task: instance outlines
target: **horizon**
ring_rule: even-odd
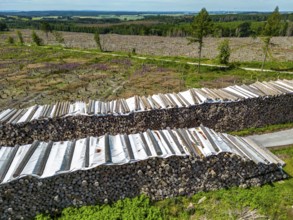
[[[67,0],[1,0],[0,5],[0,11],[19,11],[23,12],[30,11],[118,11],[145,12],[143,11],[152,12],[197,12],[204,7],[209,11],[235,11],[244,12],[248,11],[265,12],[269,12],[274,10],[276,6],[279,6],[280,11],[293,11],[293,3],[288,2],[288,0],[255,0],[249,3],[245,0],[239,0],[236,2],[233,0],[224,0],[220,1],[214,0],[201,0],[197,1],[191,0],[126,0],[123,1],[119,0],[112,0],[104,3],[102,0],[74,0],[76,1]]]
[[[174,14],[178,13],[187,14],[195,14],[199,12],[201,10],[197,11],[166,11],[160,10],[162,11],[149,10],[145,11],[139,10],[85,10],[36,10],[0,10],[1,13],[7,13],[12,12],[10,13],[15,13],[44,12],[90,12],[113,13],[152,13],[156,14],[163,13],[167,14],[168,13]],[[226,14],[233,13],[270,13],[273,11],[271,10],[266,10],[261,11],[251,10],[212,10],[210,11],[208,10],[209,13],[228,13]],[[278,12],[283,13],[293,13],[293,10],[281,10]]]
[[[0,9],[1,12],[13,11],[14,12],[34,12],[41,11],[39,12],[54,11],[60,11],[58,12],[67,11],[71,11],[82,12],[86,11],[93,12],[176,12],[195,13],[200,11],[202,9],[195,11],[181,10],[175,11],[177,10],[165,10],[167,11],[161,10],[92,10],[88,9],[78,10],[74,9],[70,10],[71,9],[65,10],[57,10],[59,9],[53,10],[54,9],[50,10],[2,10]],[[274,10],[272,10],[209,10],[212,12],[270,12]],[[280,10],[280,12],[293,12],[293,10]]]

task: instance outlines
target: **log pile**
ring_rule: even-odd
[[[282,95],[269,97],[262,97],[235,102],[219,103],[206,103],[199,105],[181,108],[172,108],[138,112],[127,115],[113,116],[115,115],[99,116],[94,115],[90,116],[80,115],[61,118],[53,118],[38,120],[34,120],[30,122],[17,124],[4,124],[0,125],[0,146],[13,146],[17,144],[22,144],[31,143],[36,140],[43,141],[56,141],[78,139],[84,138],[88,136],[100,136],[106,133],[114,134],[123,133],[136,133],[146,131],[147,129],[158,130],[168,127],[173,128],[188,128],[200,126],[201,124],[212,129],[223,132],[231,131],[235,131],[251,127],[260,127],[273,124],[287,123],[293,121],[293,94]]]
[[[62,102],[52,105],[36,106],[26,109],[8,109],[0,111],[0,219],[25,219],[32,218],[38,213],[43,212],[54,214],[66,207],[73,206],[92,205],[97,203],[106,203],[127,197],[134,197],[143,193],[155,200],[182,195],[191,195],[198,192],[238,186],[242,187],[259,186],[266,183],[287,178],[282,169],[284,162],[248,138],[242,138],[215,132],[219,131],[228,131],[293,121],[293,82],[286,80],[273,82],[257,82],[249,86],[235,86],[217,90],[205,89],[193,89],[177,94],[162,94],[146,97],[133,97],[129,99],[106,102],[97,101],[69,103]]]
[[[204,127],[185,130],[174,130],[150,131],[140,134],[93,137],[74,141],[66,141],[53,143],[38,142],[28,145],[13,147],[1,147],[0,152],[1,157],[0,164],[1,177],[0,192],[0,207],[1,219],[24,219],[33,218],[37,213],[44,212],[54,215],[64,208],[71,206],[93,205],[99,203],[113,202],[126,197],[134,197],[143,193],[155,200],[182,195],[191,195],[198,192],[238,186],[242,187],[259,186],[266,183],[283,179],[288,177],[282,170],[283,162],[267,150],[248,139],[219,133]]]

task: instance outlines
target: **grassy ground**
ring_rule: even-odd
[[[86,206],[81,208],[68,208],[64,210],[60,216],[56,216],[55,219],[73,220],[88,219],[163,219],[293,219],[293,178],[287,180],[269,184],[261,187],[254,187],[246,189],[240,188],[225,189],[212,192],[202,192],[190,197],[181,197],[163,200],[156,202],[151,202],[147,197],[143,196],[132,199],[125,199],[109,205]],[[291,177],[293,174],[293,146],[284,149],[272,151],[287,163],[285,170]],[[51,219],[44,215],[40,215],[35,218],[41,220]],[[194,208],[194,210],[186,208],[191,204]],[[199,203],[200,200],[204,200],[203,202]]]
[[[279,131],[287,129],[293,128],[293,123],[285,123],[283,124],[269,125],[264,127],[258,128],[249,128],[244,130],[232,132],[229,132],[233,135],[242,136],[246,136],[260,134],[270,133]]]
[[[264,68],[267,69],[278,71],[289,71],[293,72],[293,62],[287,61],[275,60],[271,60],[266,62]],[[188,57],[182,56],[157,56],[143,55],[146,57],[150,58],[164,59],[173,61],[186,62],[196,62],[199,61],[195,58]],[[256,68],[261,69],[262,65],[262,61],[254,61],[246,62],[248,61],[244,62],[232,62],[229,66],[236,67],[241,67]],[[206,59],[202,59],[202,63],[207,64],[213,64],[220,65],[218,60],[217,58],[213,59],[208,59],[204,58]]]
[[[270,62],[266,62],[264,66],[265,69],[269,69],[279,71],[288,71],[293,72],[293,62],[286,62],[272,61],[268,61]],[[255,61],[253,62],[241,62],[234,63],[237,65],[243,67],[257,68],[261,68],[261,62],[257,62]]]
[[[235,84],[251,83],[257,80],[274,80],[280,78],[293,79],[293,75],[281,73],[266,73],[246,71],[235,68],[223,69],[208,67],[202,67],[202,73],[196,73],[197,67],[183,63],[167,62],[150,57],[145,60],[138,59],[126,54],[120,53],[118,57],[110,53],[104,54],[94,50],[79,50],[65,49],[59,46],[46,46],[42,47],[9,45],[2,42],[0,46],[0,104],[1,108],[15,107],[26,107],[36,104],[45,104],[63,100],[71,101],[92,99],[109,100],[123,97],[126,98],[136,95],[145,95],[158,93],[177,92],[194,87],[204,87],[217,88]]]

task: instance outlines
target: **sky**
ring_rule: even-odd
[[[293,0],[105,0],[33,0],[0,0],[0,11],[7,10],[19,10],[23,11],[36,10],[87,10],[110,11],[198,11],[204,7],[209,11],[272,11],[278,5],[281,11],[293,11]]]

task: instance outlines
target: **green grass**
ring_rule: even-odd
[[[264,127],[256,128],[250,128],[239,131],[230,132],[230,134],[240,136],[245,136],[259,134],[269,133],[283,130],[293,128],[293,123],[285,123],[283,124],[269,125]]]
[[[279,62],[281,61],[269,61],[265,63],[264,69],[267,69],[279,71],[289,71],[293,72],[293,62],[285,61]],[[240,66],[243,67],[257,68],[261,68],[262,64],[262,62],[259,62],[255,61],[253,62],[249,62],[235,63],[235,64]]]
[[[278,71],[289,71],[293,72],[293,62],[285,61],[267,61],[265,64],[264,68],[266,69]],[[181,56],[158,56],[140,55],[146,57],[150,59],[164,59],[174,61],[178,61],[182,63],[189,62],[198,62],[198,58],[193,58]],[[257,61],[253,61],[249,62],[232,62],[228,65],[231,67],[236,67],[234,68],[240,67],[244,67],[261,69],[262,63],[263,62]],[[203,59],[200,61],[204,64],[211,64],[220,65],[217,59]]]
[[[211,219],[237,219],[243,216],[245,213],[254,211],[257,216],[265,216],[265,219],[281,219],[288,220],[293,218],[293,178],[270,184],[260,187],[252,187],[247,189],[239,188],[226,189],[210,192],[202,192],[189,197],[180,197],[167,199],[156,202],[151,202],[146,196],[140,196],[133,199],[125,199],[112,204],[91,206],[86,206],[79,208],[67,208],[63,210],[60,216],[55,216],[55,219],[73,220],[86,219],[153,219],[155,220],[160,219]],[[293,146],[272,152],[284,160],[287,164],[285,170],[289,175],[293,176]],[[189,212],[186,209],[191,202],[195,208],[195,213]],[[39,220],[51,219],[45,215],[39,215],[35,218]],[[198,201],[206,196],[206,201],[198,204]]]
[[[153,206],[148,198],[144,196],[141,196],[133,199],[127,199],[121,200],[111,205],[92,206],[88,206],[82,207],[78,209],[71,208],[67,208],[63,210],[62,215],[57,219],[70,220],[86,220],[103,219],[107,220],[114,219],[154,219],[158,220],[163,218],[158,207]],[[46,219],[51,219],[43,215],[40,215],[35,218],[39,220]]]
[[[180,73],[180,77],[184,79],[187,88],[200,87],[206,86],[211,87],[224,87],[228,85],[233,83],[242,84],[242,83],[247,84],[252,83],[256,81],[264,81],[275,80],[281,78],[289,79],[293,79],[293,74],[285,73],[272,72],[250,71],[243,70],[238,68],[239,67],[261,68],[261,62],[246,62],[245,64],[239,63],[231,63],[229,68],[223,68],[202,66],[200,75],[197,72],[197,65],[191,65],[186,62],[192,62],[196,63],[199,59],[184,57],[153,56],[145,55],[140,55],[147,58],[147,59],[142,62],[155,64],[162,67],[175,69]],[[289,70],[293,69],[293,62],[267,62],[268,68],[274,70],[278,71],[283,70]],[[216,60],[203,59],[201,63],[210,64],[218,64]],[[169,62],[163,60],[177,61],[179,62]],[[122,53],[118,53],[121,55],[126,55]]]

